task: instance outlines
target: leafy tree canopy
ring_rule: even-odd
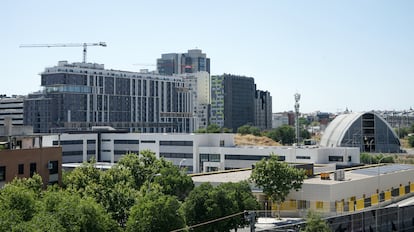
[[[284,202],[286,197],[292,189],[296,190],[296,191],[300,189],[305,177],[305,170],[292,167],[286,162],[282,162],[278,160],[278,156],[271,154],[269,159],[263,159],[256,163],[255,167],[252,172],[250,179],[252,181],[259,187],[261,187],[263,191],[271,200],[275,202],[279,205]]]
[[[136,204],[131,208],[131,214],[127,222],[126,231],[131,232],[135,232],[143,231],[141,232],[152,231],[169,231],[185,227],[185,220],[183,215],[180,210],[181,205],[179,201],[173,196],[161,194],[155,191],[153,191],[143,196],[139,197]]]
[[[301,231],[306,232],[316,232],[314,231],[323,232],[329,232],[331,231],[330,228],[326,222],[326,221],[323,220],[320,215],[312,211],[309,211],[307,215],[306,224],[306,226],[304,230]]]
[[[257,136],[260,136],[261,134],[260,129],[256,127],[249,125],[244,125],[242,126],[237,129],[237,133],[239,133],[243,135],[250,134]]]
[[[194,189],[186,199],[182,207],[184,213],[189,226],[216,219],[242,212],[245,210],[252,210],[260,208],[255,198],[252,194],[247,182],[242,182],[240,183],[231,183],[219,185],[217,188],[208,183],[204,183]],[[198,227],[192,228],[195,231],[228,231],[242,227],[247,224],[241,216],[236,216],[228,219]]]
[[[273,129],[267,132],[265,135],[273,140],[277,142],[279,142],[284,145],[287,144],[293,144],[295,140],[295,132],[294,128],[288,125],[284,125],[274,129]]]

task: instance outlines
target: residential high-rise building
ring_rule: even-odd
[[[41,84],[44,88],[43,93],[31,94],[25,101],[25,125],[33,125],[35,132],[54,132],[89,128],[93,126],[111,126],[118,129],[123,129],[133,132],[193,132],[194,119],[191,106],[192,98],[192,93],[182,77],[161,75],[149,73],[142,73],[104,69],[104,65],[89,63],[76,63],[70,64],[63,60],[57,66],[45,69],[41,76]]]
[[[162,54],[161,58],[157,60],[157,69],[158,73],[164,75],[168,75],[188,73],[194,73],[204,71],[210,73],[210,59],[206,57],[206,54],[201,52],[203,51],[199,49],[192,49],[185,53],[172,53]]]
[[[194,130],[196,130],[207,127],[209,123],[210,114],[211,94],[210,79],[210,75],[206,72],[203,71],[201,72],[182,74],[176,75],[184,79],[185,86],[190,92],[192,98],[191,101],[190,106],[192,110],[193,120],[194,125],[193,126]]]
[[[239,76],[228,74],[217,76],[212,76],[211,85],[211,95],[212,99],[211,104],[211,123],[216,124],[221,127],[225,127],[231,129],[235,133],[239,127],[247,124],[258,127],[261,129],[271,128],[271,95],[267,92],[257,90],[252,77]]]
[[[2,96],[0,98],[0,126],[3,126],[5,118],[11,118],[12,125],[18,126],[22,126],[23,124],[24,101],[24,97],[22,96],[14,96],[10,97]]]
[[[272,128],[272,97],[270,96],[270,92],[266,91],[256,90],[255,93],[255,108],[254,112],[255,114],[254,121],[254,125],[260,129],[263,130],[268,130]]]

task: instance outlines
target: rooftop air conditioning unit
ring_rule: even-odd
[[[334,174],[334,180],[338,181],[342,181],[345,180],[345,171],[341,169],[340,170],[336,170]]]

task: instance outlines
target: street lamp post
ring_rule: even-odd
[[[187,159],[182,159],[179,163],[179,169],[181,170],[182,165],[186,160]]]
[[[386,157],[384,156],[380,159],[379,160],[377,164],[378,166],[377,172],[378,182],[377,188],[378,186],[378,194],[377,192],[378,198],[378,202],[376,212],[376,231],[379,231],[378,224],[379,211],[380,205],[380,191],[381,193],[380,188],[380,165],[381,161]]]
[[[150,180],[149,178],[148,185],[147,194],[149,194],[151,186],[151,183],[154,177],[157,176],[161,176],[161,173],[159,173],[151,175]]]

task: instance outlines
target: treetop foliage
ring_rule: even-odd
[[[42,181],[40,175],[35,175],[31,178],[23,179],[16,179],[0,190],[0,231],[138,231],[170,231],[176,229],[185,228],[190,225],[248,209],[256,209],[258,205],[247,183],[233,184],[227,184],[217,187],[212,187],[207,184],[196,188],[190,176],[186,174],[186,170],[181,169],[164,159],[157,159],[154,153],[150,151],[144,151],[139,154],[128,154],[124,156],[110,169],[105,171],[96,168],[93,160],[69,172],[65,172],[62,186],[49,186],[46,190],[42,188]],[[211,226],[216,231],[227,231],[242,225],[246,222],[239,217],[218,222]],[[204,208],[205,212],[199,211]],[[199,206],[203,208],[193,208]]]
[[[289,166],[288,163],[279,161],[278,156],[273,154],[272,153],[268,159],[262,159],[261,161],[257,162],[252,172],[250,179],[253,182],[259,187],[261,187],[264,193],[268,196],[271,201],[275,202],[279,205],[284,202],[286,197],[292,189],[296,190],[296,191],[300,189],[305,178],[306,177],[304,169],[299,169]]]

